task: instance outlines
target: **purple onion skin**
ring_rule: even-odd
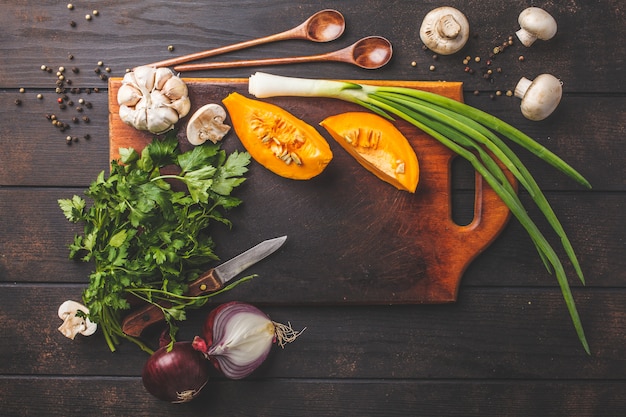
[[[193,349],[191,342],[175,342],[171,351],[167,352],[167,347],[161,347],[150,357],[144,366],[142,373],[142,379],[145,389],[156,398],[173,403],[180,403],[187,402],[196,397],[209,380],[209,372],[206,359],[201,353]]]
[[[261,316],[267,317],[268,316],[256,307],[247,303],[238,301],[232,301],[221,305],[211,311],[205,322],[203,330],[204,339],[206,344],[205,354],[211,346],[224,338],[224,326],[232,316],[242,312],[252,312]],[[245,367],[238,366],[234,364],[225,356],[209,356],[208,358],[218,370],[224,374],[228,379],[241,379],[246,377],[256,370],[266,359],[269,354],[271,346],[270,345],[265,353],[259,357],[252,363]]]

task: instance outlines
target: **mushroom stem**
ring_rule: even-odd
[[[532,83],[532,81],[525,77],[522,77],[516,85],[514,93],[515,97],[522,99],[525,95],[528,89]]]

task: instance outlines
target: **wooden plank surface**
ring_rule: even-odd
[[[443,3],[435,0],[415,1],[352,0],[320,2],[274,0],[217,2],[124,0],[75,3],[71,12],[65,2],[23,0],[3,3],[0,64],[0,392],[1,416],[207,416],[506,416],[610,417],[626,415],[625,379],[626,371],[626,260],[626,171],[623,136],[626,129],[626,51],[618,42],[626,37],[626,10],[615,0],[545,1],[531,2],[555,15],[559,28],[555,39],[536,42],[530,49],[516,44],[492,62],[503,70],[492,81],[481,78],[491,48],[517,31],[517,14],[531,3],[526,0],[452,0],[446,3],[465,11],[474,35],[460,54],[436,57],[422,48],[417,31],[424,14]],[[296,271],[291,285],[277,288],[259,285],[240,286],[237,296],[254,301],[274,318],[309,328],[298,342],[274,351],[268,362],[247,381],[227,381],[215,375],[203,397],[186,406],[169,406],[150,397],[141,386],[140,372],[147,356],[132,345],[123,345],[117,353],[109,353],[101,335],[69,341],[58,332],[57,306],[67,298],[79,299],[92,265],[68,261],[67,245],[79,228],[63,219],[55,200],[81,193],[100,172],[109,169],[108,82],[93,71],[101,60],[110,77],[123,77],[126,68],[272,33],[295,25],[322,7],[338,8],[347,17],[347,30],[339,41],[328,44],[284,42],[230,54],[226,59],[290,56],[330,51],[368,35],[384,35],[394,44],[394,57],[388,66],[373,72],[333,63],[200,72],[193,77],[246,78],[256,70],[294,76],[335,79],[448,81],[462,82],[465,101],[515,125],[568,161],[589,179],[594,188],[587,191],[523,151],[519,155],[536,177],[572,240],[587,278],[585,288],[575,281],[570,265],[566,265],[592,354],[588,357],[577,342],[555,278],[544,270],[532,244],[517,221],[510,221],[501,234],[465,271],[456,303],[384,306],[275,304],[277,291],[294,300],[301,294],[304,272]],[[519,113],[519,99],[494,95],[513,88],[521,76],[533,77],[548,71],[563,80],[564,96],[556,112],[544,122],[529,122]],[[82,92],[69,95],[76,102],[81,97],[93,105],[81,113],[91,120],[73,125],[74,107],[58,109],[54,73],[41,72],[40,65],[81,69],[69,77]],[[240,242],[262,237],[270,229],[238,227],[216,233],[220,255],[226,258],[242,250]],[[475,179],[464,168],[451,177],[452,198],[462,204],[456,211],[470,219]],[[181,330],[181,338],[193,338],[207,311],[195,311]],[[54,113],[72,124],[69,132],[58,131],[44,115]],[[483,58],[470,75],[462,62],[466,55]],[[523,190],[520,196],[534,218],[539,213]],[[272,277],[274,262],[260,265],[261,277]],[[64,139],[68,133],[81,138],[68,148]],[[89,22],[83,17],[95,8],[101,12]]]

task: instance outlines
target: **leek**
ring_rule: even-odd
[[[506,175],[504,169],[510,172],[531,197],[559,238],[567,256],[583,285],[585,280],[574,250],[559,220],[532,175],[509,146],[502,140],[498,134],[516,143],[584,186],[591,189],[590,184],[581,174],[552,152],[519,130],[492,115],[468,105],[440,95],[411,88],[367,85],[351,82],[286,77],[257,72],[249,78],[249,92],[259,99],[279,96],[316,97],[335,98],[360,105],[382,116],[393,120],[393,116],[403,119],[425,132],[460,156],[468,160],[507,206],[527,232],[549,272],[554,271],[577,335],[586,353],[591,353],[563,265],[557,254],[541,231],[530,217]]]

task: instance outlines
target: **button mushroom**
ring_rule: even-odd
[[[86,317],[89,313],[89,309],[81,304],[71,300],[67,300],[58,308],[58,315],[64,322],[58,329],[63,335],[73,340],[78,333],[87,336],[92,335],[97,329],[97,324],[93,323]]]
[[[120,106],[119,115],[124,122],[140,130],[146,130],[155,134],[162,134],[172,129],[178,120],[187,115],[190,109],[190,102],[186,84],[168,68],[155,68],[148,66],[141,66],[126,74],[118,91],[117,99]]]
[[[194,113],[187,124],[186,132],[188,141],[194,145],[200,145],[208,140],[215,144],[222,139],[229,131],[231,127],[223,123],[226,117],[226,111],[218,104],[211,103],[203,106]]]
[[[537,7],[529,7],[521,12],[518,18],[518,22],[521,28],[515,33],[523,45],[530,47],[537,39],[548,40],[554,37],[557,31],[557,24],[554,18],[549,13],[542,9]]]
[[[459,51],[466,43],[469,37],[469,23],[464,14],[457,9],[445,6],[431,10],[425,17],[420,28],[420,37],[423,43],[431,50],[436,53],[443,55],[449,55]]]
[[[562,82],[551,74],[541,74],[532,81],[524,77],[521,78],[515,88],[515,96],[522,99],[521,106],[522,113],[528,120],[538,121],[546,118],[557,108],[562,96]]]

